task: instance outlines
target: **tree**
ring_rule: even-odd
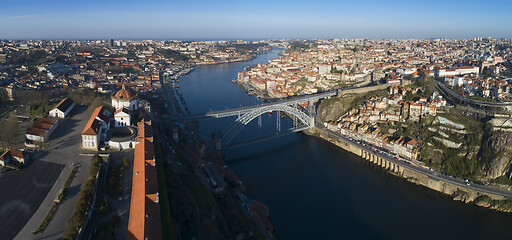
[[[6,89],[2,88],[1,90],[0,88],[0,106],[5,106],[5,102],[6,103],[9,101],[8,94]]]
[[[0,134],[0,140],[9,144],[14,144],[16,141],[18,134],[19,124],[16,116],[12,114],[11,114],[8,119],[4,120],[5,121],[0,122],[0,132],[3,134]]]
[[[129,166],[129,163],[127,158],[125,156],[122,160],[122,164],[123,168],[125,168]]]

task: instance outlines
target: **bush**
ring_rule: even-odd
[[[129,162],[127,158],[125,156],[122,160],[122,166],[125,168],[129,167]]]
[[[95,155],[92,159],[91,166],[89,173],[90,175],[88,180],[84,184],[78,200],[75,207],[72,217],[68,221],[68,228],[64,231],[63,235],[63,239],[67,239],[71,240],[76,238],[80,229],[83,225],[85,221],[88,212],[92,204],[95,191],[96,183],[96,176],[100,168],[103,161],[99,155]]]
[[[93,156],[91,163],[91,167],[89,171],[89,177],[94,179],[99,171],[101,165],[103,161],[103,159],[97,154]]]

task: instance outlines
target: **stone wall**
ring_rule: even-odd
[[[403,86],[411,84],[411,81],[409,80],[402,80],[402,83],[391,83],[383,84],[372,86],[357,88],[346,90],[338,91],[338,96],[341,96],[349,94],[356,94],[365,93],[373,91],[386,89],[386,88],[390,86],[403,85]]]
[[[309,131],[314,135],[318,136],[342,148],[347,151],[359,156],[368,161],[384,168],[394,175],[402,177],[413,183],[424,186],[437,191],[450,195],[456,200],[460,200],[466,202],[473,202],[478,196],[486,195],[495,200],[502,200],[506,199],[504,196],[479,192],[469,188],[456,185],[442,180],[432,179],[427,175],[399,165],[378,156],[370,152],[366,152],[358,146],[342,139],[336,139],[332,137],[327,133],[315,127]]]

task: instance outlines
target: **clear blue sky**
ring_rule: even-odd
[[[195,0],[166,1],[160,0],[0,0],[0,39],[188,39],[192,40],[209,39],[325,38],[420,38],[441,37],[445,38],[498,37],[512,38],[512,0],[440,0],[402,1],[368,0],[349,1],[341,0],[284,0],[261,0],[255,1],[241,0],[235,1]]]

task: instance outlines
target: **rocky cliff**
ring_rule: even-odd
[[[333,97],[329,99],[325,100],[318,106],[317,113],[318,118],[323,122],[336,120],[344,113],[350,108],[354,98],[353,96],[345,96],[343,97]]]
[[[484,177],[488,179],[493,179],[506,174],[510,174],[510,170],[512,161],[512,132],[498,131],[491,131],[483,142],[482,147],[482,152],[480,161],[482,164],[482,168],[485,175]]]

